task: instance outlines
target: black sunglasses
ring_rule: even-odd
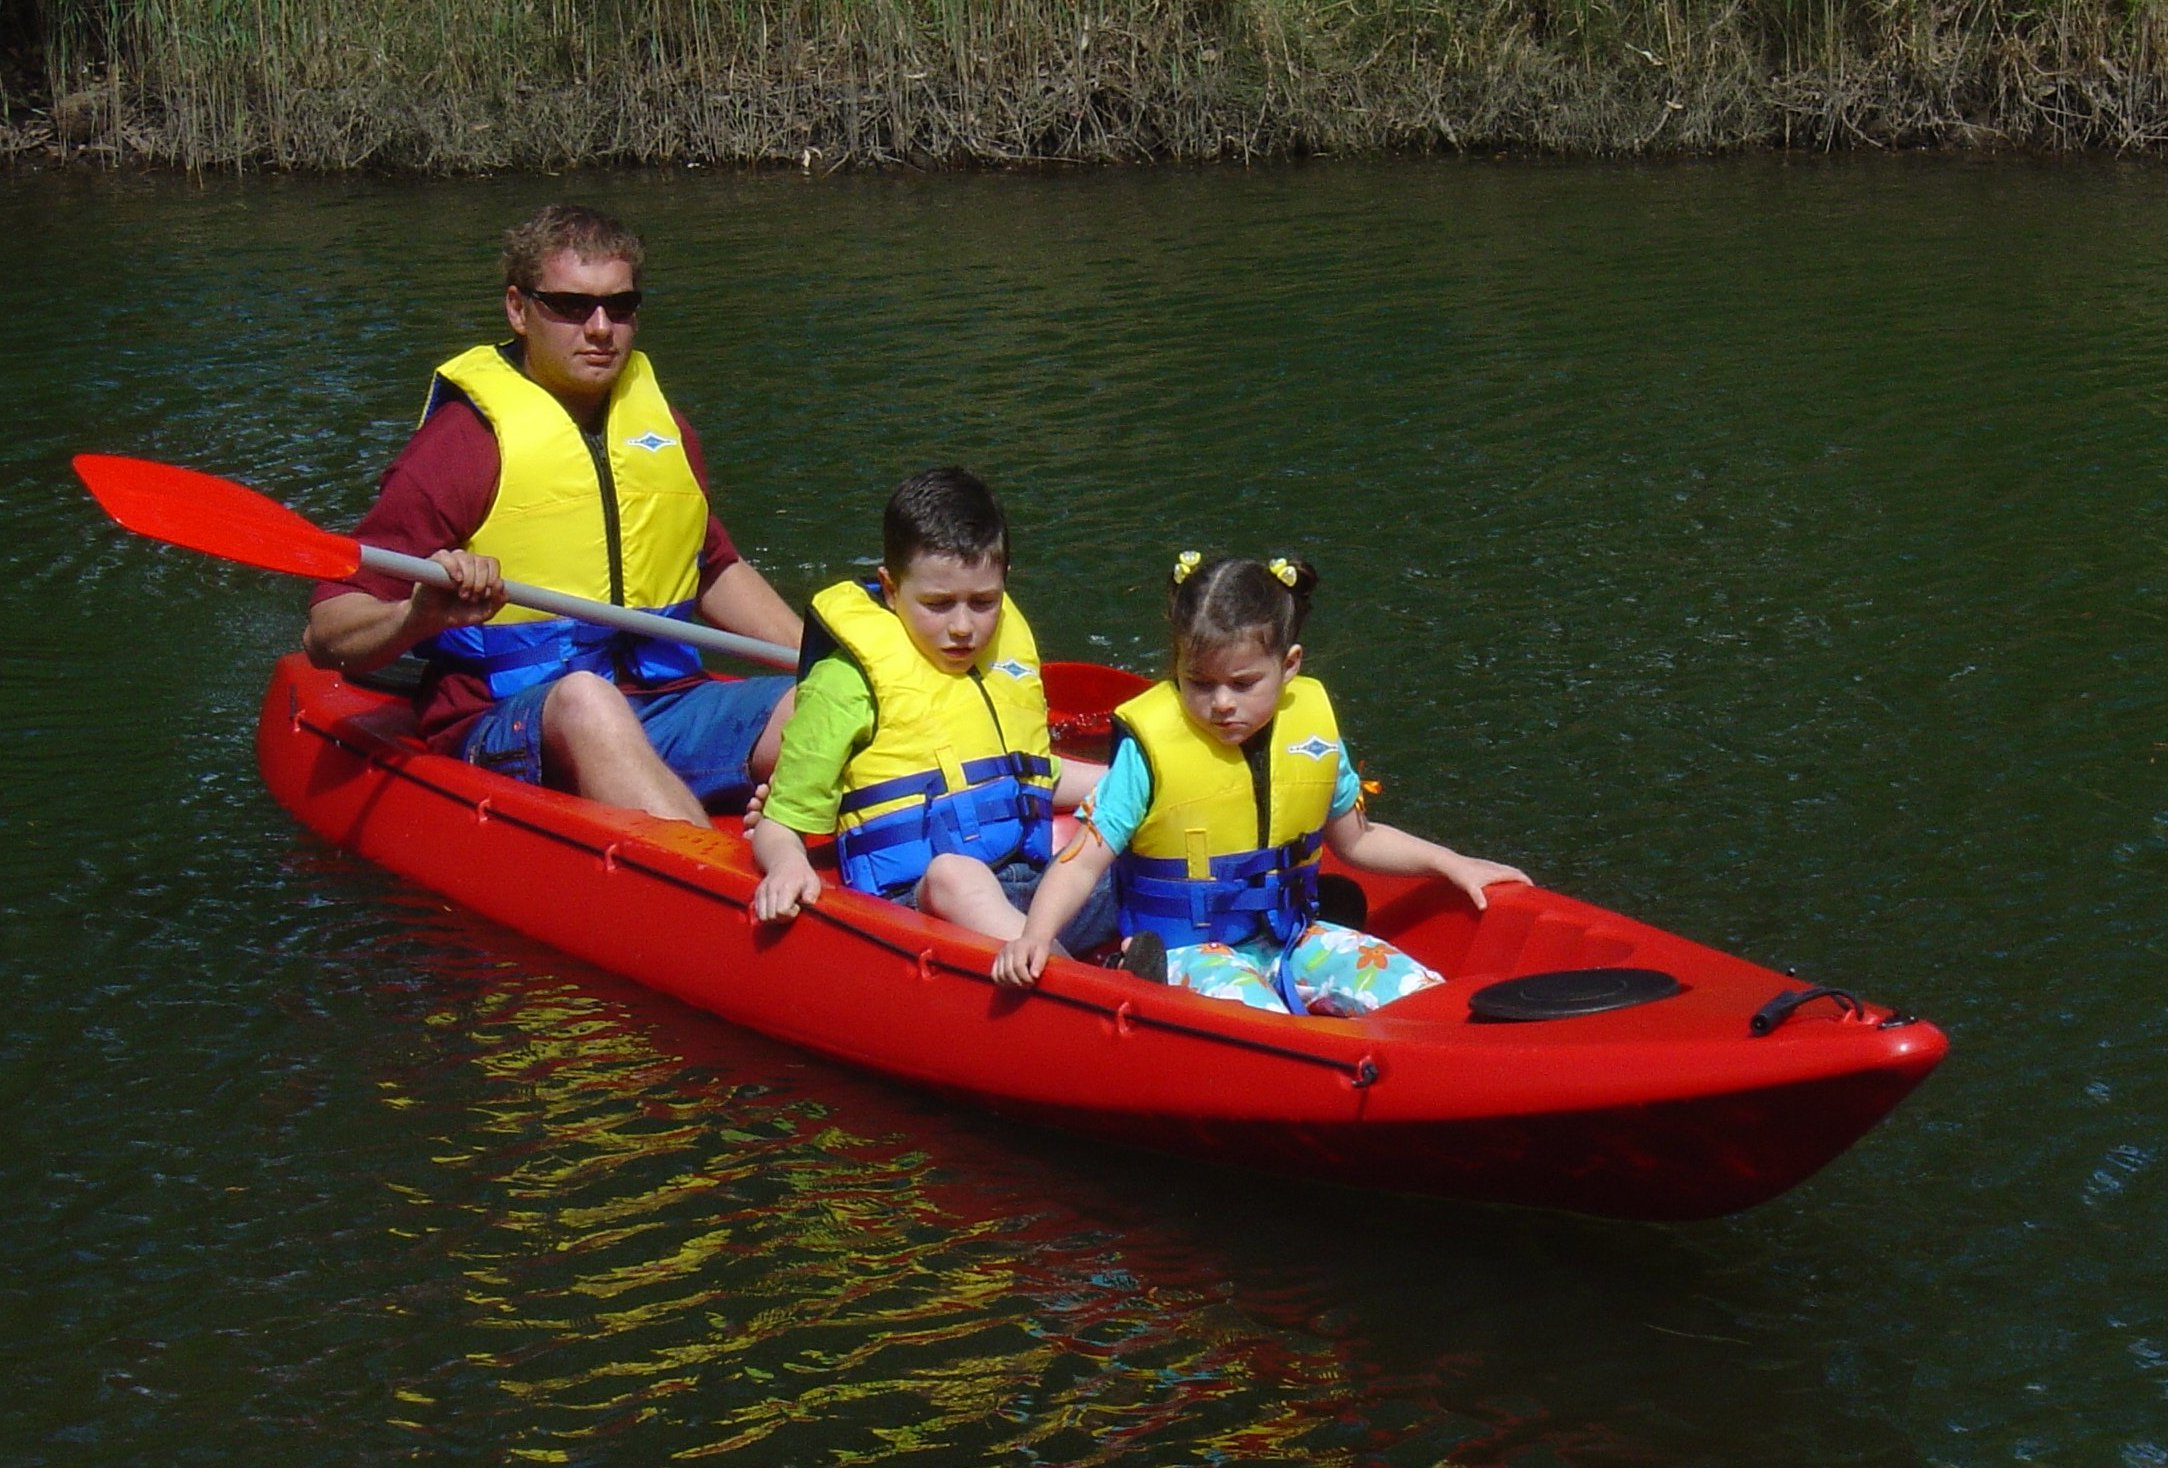
[[[535,290],[522,287],[519,292],[556,320],[569,323],[586,323],[599,307],[612,323],[622,324],[632,321],[641,307],[642,292],[632,290],[603,295],[576,292]]]

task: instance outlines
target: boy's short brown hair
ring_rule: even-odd
[[[899,484],[888,501],[883,523],[883,563],[891,577],[901,581],[918,555],[948,555],[970,566],[992,560],[1005,574],[1009,565],[1009,543],[1005,513],[990,489],[972,473],[957,466],[924,470]]]

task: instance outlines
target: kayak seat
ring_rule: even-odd
[[[1329,872],[1317,876],[1316,919],[1356,930],[1366,930],[1369,912],[1367,892],[1354,879],[1341,873]]]
[[[352,684],[369,689],[410,697],[419,689],[428,665],[422,657],[408,653],[370,672],[342,675]]]

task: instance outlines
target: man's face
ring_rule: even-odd
[[[602,406],[627,362],[637,327],[637,317],[619,323],[598,303],[580,319],[569,319],[527,292],[509,286],[505,308],[513,331],[525,344],[525,374],[560,400],[584,424]],[[616,296],[635,289],[631,264],[619,258],[585,260],[568,250],[544,260],[535,290],[539,294],[568,293],[593,297]]]
[[[967,563],[947,554],[921,554],[914,557],[902,578],[893,580],[884,566],[878,574],[890,606],[900,619],[913,645],[930,661],[950,674],[966,672],[996,632],[1001,616],[1006,570],[993,558]]]

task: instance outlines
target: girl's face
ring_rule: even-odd
[[[1258,639],[1248,636],[1233,643],[1205,649],[1181,648],[1177,662],[1177,685],[1181,702],[1191,721],[1221,742],[1237,746],[1272,720],[1284,685],[1300,671],[1302,651],[1299,643],[1280,656]]]

